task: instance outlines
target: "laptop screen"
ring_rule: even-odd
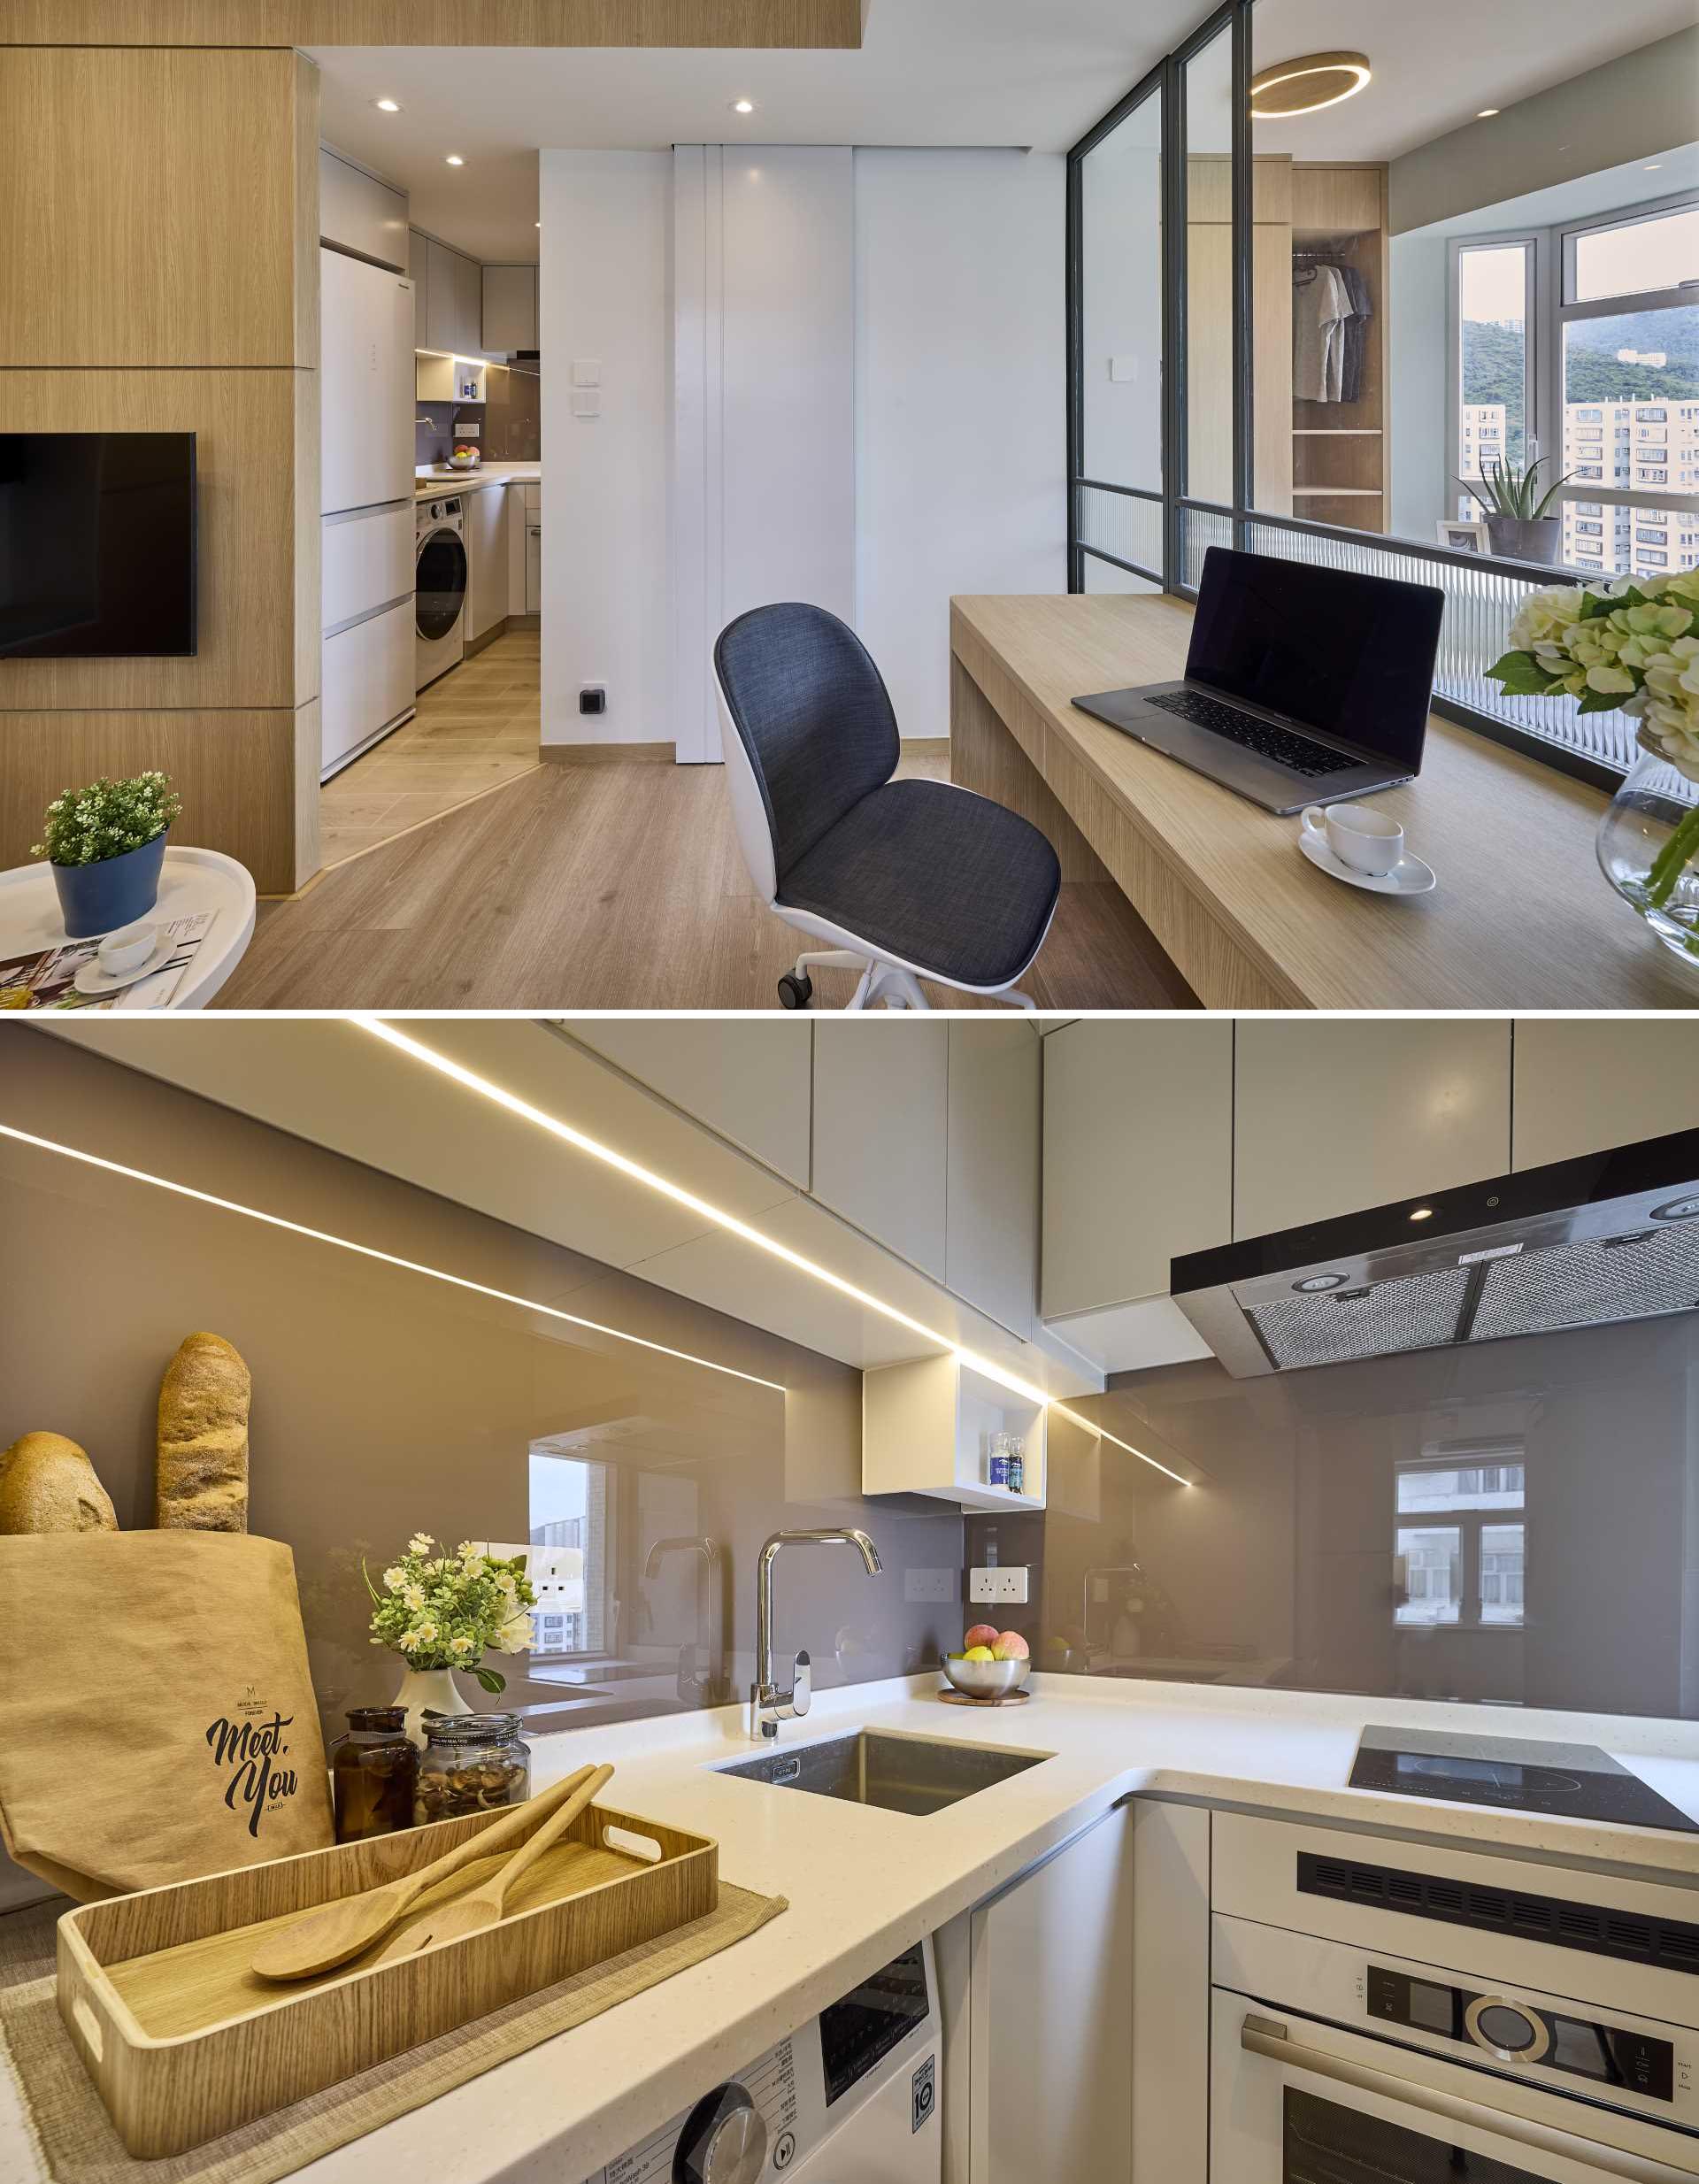
[[[1205,555],[1186,677],[1364,748],[1403,773],[1418,770],[1423,746],[1445,595],[1435,588],[1215,547]]]

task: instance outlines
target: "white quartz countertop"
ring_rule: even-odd
[[[806,1721],[783,1725],[782,1750],[867,1727],[1047,1755],[1045,1761],[934,1815],[917,1818],[717,1774],[715,1769],[754,1756],[740,1708],[669,1717],[535,1738],[534,1789],[591,1760],[613,1760],[619,1772],[607,1796],[622,1808],[717,1838],[726,1880],[788,1899],[788,1911],[734,1947],[311,2165],[311,2184],[369,2184],[373,2176],[426,2175],[441,2184],[578,2184],[920,1937],[985,1897],[1133,1792],[1157,1792],[1318,1823],[1334,1822],[1699,1888],[1699,1837],[1351,1790],[1345,1787],[1359,1734],[1369,1722],[1603,1745],[1687,1814],[1699,1819],[1699,1724],[1035,1674],[1027,1706],[980,1711],[940,1704],[936,1674],[819,1693]],[[38,2184],[20,2121],[0,2110],[0,2179]]]
[[[471,471],[439,470],[416,471],[416,499],[435,498],[452,494],[462,494],[518,482],[541,482],[542,473],[540,462],[506,462],[491,460]]]

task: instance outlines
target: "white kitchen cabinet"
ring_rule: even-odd
[[[1123,1805],[972,1913],[968,2003],[969,2184],[1036,2184],[1036,2180],[1078,2180],[1083,2184],[1132,2184],[1134,1872],[1132,1808]]]
[[[901,1011],[886,1020],[868,1016],[818,1021],[814,1034],[814,1129],[812,1188],[814,1196],[920,1270],[942,1281],[946,1272],[946,1159],[949,1097],[949,1026],[942,1018],[911,1017]]]
[[[1024,1339],[1033,1334],[1036,1299],[1041,1150],[1042,1042],[1030,1025],[1021,1019],[951,1021],[949,1033],[945,1283],[952,1291]]]
[[[478,262],[456,252],[454,258],[456,352],[473,358],[482,354],[482,268]]]
[[[401,272],[409,263],[408,197],[358,167],[321,147],[319,158],[319,235],[322,242]]]
[[[485,485],[462,495],[464,539],[468,560],[465,636],[469,643],[476,641],[507,618],[509,571],[504,505],[509,488]]]
[[[1511,1165],[1511,1032],[1508,1020],[1305,1019],[1295,1020],[1241,1019],[1234,1058],[1234,1236],[1241,1240],[1503,1174]]]
[[[1040,1510],[1046,1503],[1046,1409],[947,1354],[866,1369],[863,1376],[863,1492],[867,1493],[919,1493],[978,1511]],[[994,1435],[1019,1435],[1023,1444],[1024,1485],[1019,1495],[989,1483],[988,1465]]]
[[[1192,1020],[1080,1020],[1043,1039],[1044,1089],[1042,1312],[1046,1322],[1167,1296],[1173,1256],[1224,1243],[1232,1238],[1233,1026],[1227,1019],[1201,1018]]]
[[[408,236],[408,270],[414,287],[414,346],[417,350],[428,348],[429,239],[419,231],[409,228]]]
[[[534,265],[486,265],[482,267],[482,350],[501,356],[538,349],[538,267]]]
[[[1699,1029],[1682,1019],[1518,1019],[1513,1025],[1512,1165],[1517,1171],[1699,1126]]]
[[[572,1026],[573,1035],[629,1074],[803,1189],[809,1185],[813,1025],[804,1017],[764,1022],[753,1019],[623,1018],[580,1019]]]
[[[1211,1983],[1211,1850],[1212,1815],[1208,1809],[1138,1799],[1131,1805],[1133,1887],[1138,1911],[1134,1932],[1131,2057],[1133,2184],[1208,2184]]]
[[[427,347],[448,354],[457,350],[455,267],[456,254],[434,238],[427,238]]]

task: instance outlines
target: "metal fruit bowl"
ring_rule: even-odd
[[[973,1698],[988,1699],[1003,1696],[1011,1691],[1024,1688],[1032,1666],[1030,1657],[982,1662],[945,1657],[940,1664],[946,1680],[957,1690]]]

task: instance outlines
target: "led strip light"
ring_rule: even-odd
[[[349,1019],[403,1053],[635,1181],[640,1182],[714,1225],[932,1343],[980,1375],[1100,1436],[1182,1486],[1193,1485],[1190,1480],[992,1361],[957,1346],[949,1337],[728,1212],[438,1051],[378,1017],[357,1016]]]

